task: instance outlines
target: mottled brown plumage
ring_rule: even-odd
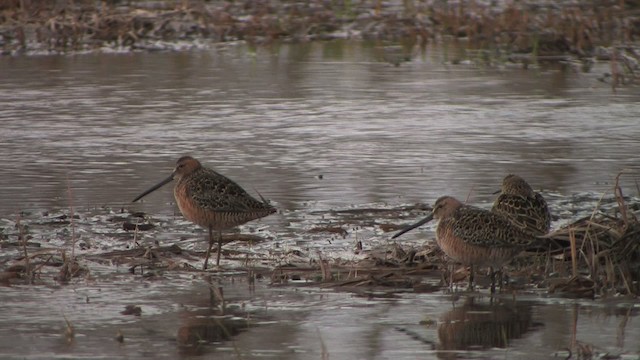
[[[510,174],[505,177],[502,184],[501,191],[493,204],[492,211],[503,215],[509,219],[513,225],[530,234],[536,236],[544,235],[548,233],[550,228],[551,216],[548,206],[544,198],[539,193],[535,192],[527,182],[522,178],[516,175]]]
[[[178,160],[174,171],[169,177],[146,191],[134,199],[134,202],[161,187],[172,180],[177,180],[174,189],[174,196],[181,212],[185,218],[209,230],[209,246],[205,257],[204,268],[206,269],[213,241],[213,230],[218,231],[218,245],[216,265],[219,265],[222,241],[221,231],[225,230],[274,213],[276,209],[265,200],[258,200],[252,197],[241,187],[235,182],[211,169],[203,167],[199,161],[189,156],[184,156]]]
[[[536,238],[512,225],[508,219],[501,215],[487,210],[465,205],[455,198],[448,196],[443,196],[438,199],[434,205],[432,213],[424,219],[404,229],[393,236],[395,238],[434,219],[439,220],[436,232],[436,242],[446,255],[458,262],[471,266],[473,272],[473,266],[487,266],[498,269],[522,251],[524,247],[532,243]],[[471,277],[469,287],[473,286]],[[494,283],[491,291],[495,290]]]

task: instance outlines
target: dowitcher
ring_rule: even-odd
[[[524,247],[532,242],[535,238],[512,225],[506,217],[496,213],[464,204],[450,196],[443,196],[436,201],[430,214],[425,218],[407,227],[394,235],[395,238],[434,219],[439,221],[436,231],[436,242],[446,255],[455,261],[471,267],[469,289],[473,290],[474,267],[487,266],[491,268],[491,293],[495,292],[495,274],[494,269],[499,269],[522,251]]]
[[[219,266],[222,242],[222,231],[274,213],[277,210],[264,199],[258,200],[252,197],[241,187],[235,182],[211,169],[203,167],[199,161],[189,156],[184,156],[179,159],[172,174],[164,180],[144,192],[133,200],[133,203],[175,179],[174,197],[183,216],[192,222],[208,229],[209,233],[209,245],[206,254],[203,268],[206,269],[212,246],[214,242],[213,234],[214,230],[218,232],[218,241],[216,265]]]
[[[541,194],[535,192],[529,184],[524,179],[517,175],[509,174],[503,180],[500,193],[494,202],[492,209],[493,212],[501,214],[508,218],[512,224],[524,231],[535,236],[545,235],[549,232],[551,219],[550,212],[547,203]]]

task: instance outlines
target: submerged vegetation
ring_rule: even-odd
[[[612,60],[611,78],[617,84],[626,84],[637,80],[640,56],[637,45],[640,37],[640,5],[635,1],[606,0],[582,1],[559,4],[554,2],[511,2],[501,3],[477,1],[419,1],[415,0],[393,1],[370,0],[354,1],[237,1],[231,2],[198,0],[118,1],[79,0],[62,2],[39,0],[11,0],[0,3],[0,46],[4,54],[47,52],[89,51],[99,49],[163,50],[242,40],[250,43],[261,44],[277,41],[302,41],[350,38],[399,43],[410,49],[433,42],[466,41],[468,48],[478,50],[486,62],[511,61],[527,65],[542,61],[576,61],[587,69],[594,60]]]

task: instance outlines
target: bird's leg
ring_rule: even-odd
[[[445,264],[445,269],[442,274],[441,281],[445,283],[447,285],[449,292],[453,292],[453,277],[452,273],[453,269],[453,265],[451,262],[447,261]]]
[[[213,238],[213,231],[212,227],[209,227],[209,243],[206,254],[203,267],[203,270],[206,270],[208,265],[208,261],[210,256],[210,252],[214,241]]]
[[[509,279],[508,275],[509,274],[505,275],[503,266],[499,270],[499,271],[500,291],[502,292],[504,284],[506,283],[507,284],[509,283]]]
[[[220,258],[221,254],[222,240],[222,232],[220,229],[218,232],[218,242],[217,253],[216,266],[219,266]]]
[[[491,287],[491,293],[492,295],[495,294],[496,289],[495,282],[496,276],[496,272],[493,267],[490,267],[490,271]]]
[[[468,291],[473,291],[474,274],[474,268],[472,264],[470,267],[469,282]]]
[[[550,274],[553,270],[553,259],[551,256],[551,245],[549,245],[547,249],[545,265],[545,279],[548,279]]]
[[[455,266],[452,261],[448,264],[449,274],[449,285],[450,291],[452,294],[454,290],[453,286],[454,274],[453,276],[454,270],[454,266]]]

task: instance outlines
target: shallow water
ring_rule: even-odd
[[[623,354],[632,360],[640,333],[637,323],[640,307],[632,301],[605,304],[588,301],[571,302],[532,295],[514,299],[510,296],[492,300],[482,296],[462,296],[453,300],[450,295],[401,293],[390,296],[364,296],[303,287],[271,288],[259,281],[252,291],[244,281],[221,281],[228,304],[227,316],[223,316],[210,307],[207,283],[203,278],[194,279],[168,274],[159,279],[152,280],[125,276],[103,283],[99,280],[89,284],[52,288],[37,286],[4,288],[3,292],[0,354],[2,358],[46,359],[53,358],[196,358],[208,354],[223,359],[319,359],[323,353],[334,359],[452,359],[456,358],[537,359],[566,358],[566,348],[579,343],[593,347],[595,353]],[[122,315],[125,304],[135,304],[141,307],[141,316]],[[69,340],[64,336],[65,318],[73,325],[75,336]],[[48,307],[17,306],[36,303],[41,297],[48,297]],[[117,334],[123,334],[123,343],[115,340]],[[218,330],[221,322],[227,330]],[[236,336],[227,337],[225,331]]]
[[[489,199],[506,172],[517,172],[537,187],[559,192],[604,191],[618,171],[630,168],[636,175],[640,167],[640,126],[636,123],[640,110],[640,92],[632,88],[620,89],[617,94],[596,79],[608,68],[606,64],[596,66],[591,73],[552,69],[525,70],[507,68],[489,69],[465,65],[443,65],[456,52],[428,48],[425,53],[416,52],[412,61],[395,67],[379,59],[379,47],[337,42],[249,49],[239,45],[208,51],[173,53],[109,54],[0,58],[0,137],[6,162],[0,177],[0,216],[27,209],[45,209],[68,206],[68,184],[73,189],[74,203],[79,206],[124,206],[143,189],[168,175],[178,157],[189,153],[250,189],[255,189],[285,209],[301,208],[309,200],[331,207],[374,202],[429,202],[446,193],[465,198],[471,191],[479,201]],[[145,210],[167,211],[172,192],[165,191],[146,200]]]
[[[269,240],[254,245],[231,244],[224,247],[290,262],[292,249],[312,256],[320,249],[327,258],[362,258],[352,252],[355,241],[363,241],[366,252],[390,240],[371,219],[400,224],[420,215],[414,212],[399,220],[371,212],[351,218],[329,210],[378,209],[420,202],[429,203],[442,194],[451,194],[486,206],[505,173],[516,172],[545,194],[557,216],[554,227],[591,211],[604,191],[611,191],[615,175],[626,168],[621,184],[626,195],[637,196],[636,180],[640,169],[640,91],[623,87],[615,94],[597,78],[609,67],[598,63],[590,73],[552,66],[524,70],[514,67],[485,68],[466,63],[451,65],[460,50],[453,48],[429,48],[397,67],[383,61],[389,49],[362,43],[329,42],[252,48],[237,44],[194,52],[97,54],[0,58],[0,144],[6,161],[0,176],[0,225],[4,239],[17,240],[16,220],[29,223],[29,234],[52,250],[70,247],[68,223],[55,224],[71,203],[80,216],[75,225],[83,256],[126,247],[133,243],[118,217],[121,208],[152,213],[158,227],[140,236],[140,243],[179,244],[182,249],[202,249],[204,232],[181,218],[177,213],[168,186],[135,205],[129,201],[146,188],[169,175],[176,159],[187,153],[269,199],[281,210],[278,214],[242,227],[243,232],[262,234]],[[380,297],[293,286],[269,287],[265,278],[252,293],[243,281],[222,280],[225,297],[241,319],[257,319],[247,328],[225,317],[224,325],[240,332],[229,338],[212,325],[208,286],[202,276],[176,270],[150,278],[129,274],[125,268],[88,261],[92,275],[63,286],[46,280],[40,285],[4,287],[0,295],[0,358],[67,358],[71,357],[188,358],[214,353],[219,358],[319,359],[324,352],[334,359],[493,358],[550,358],[579,342],[592,345],[599,354],[610,352],[638,359],[638,302],[620,300],[614,303],[558,299],[535,293],[501,299],[491,306],[487,298],[451,300],[450,295],[406,293]],[[306,232],[313,227],[338,223],[350,228],[345,236]],[[142,317],[119,313],[130,303],[142,307]],[[64,336],[66,315],[77,334],[70,343]],[[18,256],[19,248],[7,248],[0,255],[3,263]],[[211,345],[185,346],[181,342],[201,338],[215,342]],[[424,232],[418,232],[404,240],[409,244],[422,244]],[[125,338],[123,345],[114,340],[119,330]],[[225,266],[234,267],[234,261],[225,258]],[[194,257],[192,264],[197,267],[203,259]]]

